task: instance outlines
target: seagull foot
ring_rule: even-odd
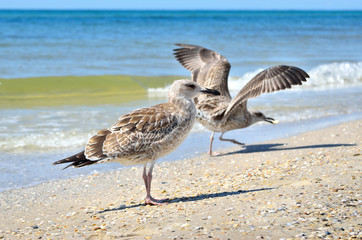
[[[238,145],[245,145],[245,143],[242,143],[234,139],[219,139],[222,141],[228,141]]]
[[[242,143],[235,140],[232,140],[231,142],[238,145],[245,145],[245,143]]]
[[[170,200],[168,198],[164,199],[155,199],[151,197],[146,197],[145,200],[145,205],[162,205],[169,204],[166,201]]]
[[[222,155],[222,153],[218,152],[209,152],[209,155],[212,157]]]
[[[223,136],[220,136],[219,140],[222,141],[228,141],[238,145],[245,145],[245,143],[242,143],[234,139],[226,139],[221,137]]]

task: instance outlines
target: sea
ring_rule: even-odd
[[[180,76],[188,79],[191,74],[177,62],[172,53],[176,43],[194,44],[212,49],[227,57],[232,67],[230,72],[229,87],[233,97],[256,74],[266,68],[281,64],[297,66],[305,70],[310,76],[307,83],[289,90],[262,95],[248,101],[249,108],[260,110],[266,115],[279,120],[280,124],[259,123],[247,128],[228,132],[223,136],[247,143],[246,147],[240,146],[240,151],[263,141],[291,136],[304,132],[362,118],[362,11],[173,11],[47,10],[0,10],[0,97],[5,94],[5,81],[15,81],[20,78],[27,81],[26,85],[17,87],[25,92],[35,79],[41,77],[98,76],[140,76],[149,77]],[[140,98],[130,97],[117,103],[68,104],[44,105],[9,105],[0,107],[0,191],[30,186],[47,181],[121,169],[121,165],[114,163],[101,164],[77,169],[70,168],[62,171],[63,166],[52,166],[53,162],[83,150],[88,139],[100,129],[109,127],[121,116],[134,109],[165,102],[167,98],[167,85],[146,88],[146,94]],[[208,152],[210,132],[197,123],[188,138],[177,150],[159,161],[181,160]],[[220,142],[216,137],[213,149],[218,150],[236,146],[228,142]],[[33,89],[44,87],[38,83]],[[281,140],[281,144],[288,144]]]

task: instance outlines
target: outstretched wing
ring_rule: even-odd
[[[218,53],[212,50],[198,46],[194,45],[180,44],[174,44],[182,48],[173,49],[175,57],[181,64],[183,66],[192,73],[192,79],[200,85],[209,88],[214,89],[219,91],[221,96],[226,96],[230,97],[228,86],[228,76],[230,69],[230,65],[227,59]]]
[[[238,109],[238,107],[242,104],[249,99],[256,97],[263,93],[267,93],[286,89],[287,88],[291,88],[292,85],[301,85],[309,76],[305,71],[297,67],[291,66],[279,65],[267,69],[259,73],[242,88],[237,95],[232,101],[228,107],[222,120],[225,121]]]

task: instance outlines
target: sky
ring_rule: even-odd
[[[205,9],[216,10],[298,10],[362,10],[362,0],[251,0],[247,1],[237,0],[219,0],[215,1],[211,0],[154,0],[135,0],[131,1],[125,0],[60,0],[56,1],[52,0],[0,0],[0,9],[112,9],[116,10],[121,9],[155,10],[201,10]]]

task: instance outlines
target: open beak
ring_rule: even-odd
[[[269,117],[267,117],[263,120],[272,124],[278,124],[279,122],[279,121]]]
[[[220,92],[216,90],[212,89],[205,88],[201,88],[203,89],[199,91],[203,93],[208,93],[214,95],[220,95]]]

